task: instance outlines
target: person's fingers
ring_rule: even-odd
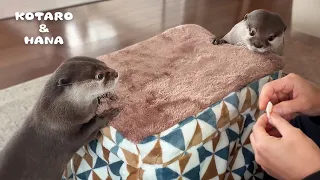
[[[280,116],[288,121],[292,120],[293,118],[294,117],[290,114],[284,114],[286,115],[282,115]]]
[[[256,148],[255,144],[256,146],[255,141],[253,134],[254,133],[251,133],[249,139],[250,137],[250,142],[252,146],[254,153],[255,155],[256,153]]]
[[[292,82],[288,81],[288,76],[281,78],[270,82],[263,86],[263,87],[260,94],[259,101],[259,107],[261,110],[265,110],[268,102],[270,101],[273,95],[274,94],[281,91],[284,93],[289,93],[293,91],[294,85],[293,86]]]
[[[275,127],[269,123],[267,123],[266,128],[265,128],[267,132],[273,129]]]
[[[281,91],[276,93],[278,98],[278,102],[280,102],[290,100],[290,96],[288,95],[291,93],[285,93]]]
[[[270,135],[266,132],[266,128],[268,123],[268,119],[266,114],[262,114],[264,115],[261,115],[253,127],[252,132],[253,130],[253,135],[256,141],[257,141],[262,137],[268,136]]]
[[[284,136],[288,134],[290,135],[290,130],[292,129],[292,125],[286,120],[282,118],[282,117],[275,113],[271,113],[271,118],[270,116],[269,122],[279,131],[282,136]]]
[[[280,132],[275,128],[272,129],[268,131],[267,131],[269,135],[275,137],[280,138],[281,136]]]
[[[297,99],[292,99],[294,100],[284,101],[283,101],[273,106],[272,111],[280,115],[281,116],[290,115],[294,113],[299,113],[301,110],[301,106],[302,106],[301,102]]]
[[[278,97],[276,93],[272,94],[272,95],[269,100],[272,104],[276,104],[280,102]]]

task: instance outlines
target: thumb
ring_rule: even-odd
[[[284,101],[283,101],[273,106],[272,112],[274,112],[282,116],[287,115],[291,115],[291,114],[299,112],[301,108],[301,103],[296,99],[292,99],[294,100]]]
[[[286,120],[282,118],[282,117],[275,113],[272,113],[270,118],[269,120],[270,124],[271,124],[279,131],[282,136],[285,136],[283,135],[288,134],[292,127],[292,125]]]

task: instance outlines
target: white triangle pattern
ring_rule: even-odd
[[[157,139],[154,140],[149,142],[145,144],[137,144],[137,146],[140,152],[140,155],[142,159],[146,157],[154,147],[157,142]]]
[[[202,140],[203,140],[210,136],[217,131],[215,128],[214,128],[209,124],[201,120],[197,120],[198,123],[201,129],[202,135]]]
[[[224,174],[222,173],[226,172],[227,166],[227,161],[223,159],[216,155],[214,155],[216,165],[218,174]]]
[[[110,153],[109,156],[109,164],[112,164],[116,162],[120,161],[119,157],[115,155],[112,153]]]
[[[233,170],[243,167],[245,164],[244,158],[243,156],[242,149],[241,147],[238,151],[238,153],[236,157],[234,158],[236,158],[234,163],[232,169]]]
[[[211,157],[208,157],[202,162],[200,168],[201,166],[200,171],[200,179],[202,179],[202,178],[206,172],[211,161],[213,157],[214,156],[209,156]]]
[[[213,144],[212,146],[213,142],[211,141],[206,142],[208,143],[203,144],[204,148],[208,151],[212,153],[214,152],[213,148]]]
[[[247,88],[250,90],[251,98],[251,105],[253,105],[257,100],[257,95],[253,89],[249,87]]]
[[[165,142],[167,141],[160,140],[160,145],[162,150],[167,150],[164,152],[162,152],[162,159],[164,163],[169,161],[171,160],[182,153],[184,152],[179,149],[175,147],[169,143]]]
[[[119,171],[120,177],[124,177],[121,179],[127,179],[125,178],[129,176],[129,172],[128,172],[126,163],[123,163],[122,166],[121,166]]]
[[[195,154],[192,154],[185,168],[183,173],[190,171],[192,169],[200,164],[199,159],[198,153],[193,153]]]
[[[180,140],[184,140],[185,146],[185,148],[187,148],[195,132],[197,124],[197,121],[195,120],[190,122],[189,122],[188,126],[185,126],[181,127],[181,130],[184,138]]]
[[[119,147],[121,147],[121,148],[126,150],[134,154],[138,155],[138,150],[136,145],[130,141],[125,138],[124,138],[120,144],[119,143]]]
[[[99,178],[100,176],[100,179],[106,179],[107,176],[108,178],[108,168],[106,167],[99,167],[101,168],[97,168],[93,170],[96,174]]]
[[[222,131],[224,132],[221,132],[219,141],[216,147],[215,152],[216,152],[224,148],[229,145],[229,141],[226,131]]]
[[[180,175],[181,175],[180,170],[180,168],[179,161],[175,161],[177,162],[172,163],[166,167],[170,168],[172,171],[173,171],[179,174]]]
[[[77,174],[80,174],[86,171],[91,169],[91,168],[85,159],[82,159],[80,163],[80,165],[77,171]]]
[[[225,101],[224,102],[226,105],[228,109],[229,113],[230,120],[231,120],[238,116],[239,112],[238,114],[238,109],[231,104]]]
[[[244,87],[246,88],[241,89],[238,95],[239,99],[239,101],[238,110],[241,111],[241,110],[246,98],[246,94],[248,89],[248,87]]]
[[[234,173],[230,173],[231,176],[232,174],[233,179],[236,180],[241,180],[241,177],[238,175]]]
[[[252,123],[248,125],[247,128],[244,129],[241,137],[241,143],[243,144],[249,137],[252,131],[252,126],[253,128],[254,123]]]

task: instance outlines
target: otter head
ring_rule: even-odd
[[[254,51],[263,53],[264,52],[273,52],[280,53],[277,51],[282,48],[284,41],[284,33],[287,27],[282,19],[279,15],[265,10],[259,9],[260,10],[255,10],[249,13],[244,16],[244,21],[246,25],[246,44],[247,48]]]
[[[85,57],[75,57],[65,61],[57,70],[55,73],[59,78],[57,78],[57,86],[63,88],[63,92],[66,96],[66,98],[71,98],[72,100],[84,103],[85,102],[90,102],[94,99],[107,93],[113,90],[117,82],[118,78],[118,73],[114,69],[110,68],[103,62],[93,58]]]

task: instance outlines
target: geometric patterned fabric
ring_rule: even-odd
[[[135,180],[139,179],[146,180],[165,180],[169,179],[182,180],[227,180],[250,179],[263,179],[263,171],[257,164],[254,159],[254,155],[249,138],[252,128],[257,118],[263,113],[258,108],[258,99],[262,86],[273,79],[278,79],[281,75],[281,70],[268,76],[262,78],[235,92],[231,93],[220,101],[216,103],[194,116],[189,117],[170,128],[158,134],[146,138],[138,144],[134,144],[121,135],[117,130],[112,127],[104,128],[99,135],[98,138],[82,148],[74,155],[67,168],[62,179],[91,180],[103,180],[122,179]]]

